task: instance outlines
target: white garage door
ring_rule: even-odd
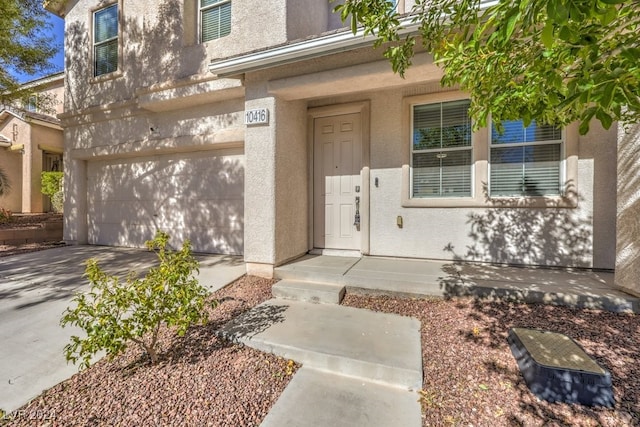
[[[243,232],[244,156],[240,149],[231,151],[202,152],[89,162],[87,173],[89,243],[98,245],[143,247],[145,241],[151,239],[158,229],[170,233],[172,245],[179,246],[184,239],[189,239],[195,252],[243,254]]]

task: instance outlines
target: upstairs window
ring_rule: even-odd
[[[561,181],[561,174],[563,143],[562,129],[553,126],[538,124],[534,121],[526,128],[522,120],[502,122],[504,133],[499,133],[493,124],[491,131],[490,160],[490,196],[556,196],[562,194]]]
[[[94,12],[93,16],[94,32],[94,76],[99,76],[117,71],[118,65],[118,5],[115,4]]]
[[[224,37],[230,34],[231,30],[231,0],[200,0],[200,16],[201,38],[201,42],[205,42]]]
[[[417,198],[444,197],[470,197],[472,193],[472,137],[471,120],[468,114],[468,109],[470,104],[468,100],[419,105],[414,105],[412,109],[412,197]]]
[[[38,99],[37,95],[32,95],[28,97],[28,98],[25,106],[26,110],[32,112],[36,112],[38,109]]]

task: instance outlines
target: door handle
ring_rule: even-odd
[[[360,230],[360,215],[359,211],[360,197],[356,195],[355,200],[355,212],[354,225],[359,232]]]

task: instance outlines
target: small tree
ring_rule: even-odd
[[[97,260],[91,259],[87,261],[86,274],[91,284],[91,290],[86,294],[78,294],[74,299],[75,309],[67,308],[61,320],[62,327],[68,324],[80,327],[86,332],[86,338],[72,336],[71,341],[64,349],[67,360],[75,362],[82,358],[81,367],[89,367],[91,356],[104,349],[110,359],[123,352],[130,342],[137,344],[147,353],[153,364],[158,362],[157,346],[159,330],[163,323],[171,327],[176,327],[178,335],[182,336],[192,323],[206,323],[205,299],[209,293],[192,275],[198,271],[198,263],[192,255],[189,241],[185,241],[180,251],[167,250],[168,234],[158,231],[154,239],[146,242],[148,248],[155,251],[159,260],[159,265],[150,269],[144,279],[137,278],[132,271],[127,277],[125,283],[121,283],[117,276],[108,276],[98,265]]]
[[[51,200],[53,208],[55,212],[62,212],[63,190],[63,172],[55,171],[43,171],[41,174],[41,190],[42,194],[49,196]]]

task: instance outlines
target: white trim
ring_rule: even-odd
[[[473,132],[471,118],[469,118],[470,128],[470,145],[466,146],[443,147],[439,148],[419,149],[414,148],[415,119],[414,114],[416,106],[435,105],[440,104],[440,126],[442,129],[442,122],[444,117],[442,113],[443,104],[459,102],[466,102],[470,104],[469,97],[461,97],[463,98],[440,101],[422,102],[415,102],[410,104],[410,124],[411,128],[409,145],[410,149],[410,154],[409,163],[410,169],[409,198],[422,200],[429,199],[454,198],[454,199],[463,198],[469,199],[474,197],[475,191],[475,136],[476,132]],[[414,154],[442,152],[457,152],[460,151],[468,151],[471,153],[470,174],[470,195],[453,196],[444,194],[440,194],[429,197],[416,197],[413,195],[414,187],[414,169],[413,162]],[[443,168],[441,164],[440,169],[440,190],[442,190],[442,170]]]
[[[361,101],[349,103],[310,108],[307,111],[307,135],[309,151],[308,165],[309,169],[308,182],[308,196],[310,201],[308,211],[309,226],[308,231],[308,250],[316,249],[314,243],[314,181],[315,177],[314,173],[314,125],[315,119],[348,114],[361,114],[362,137],[361,204],[360,212],[361,216],[361,230],[360,254],[368,255],[370,251],[370,240],[371,236],[370,223],[370,126],[370,101]]]
[[[209,72],[221,77],[227,77],[300,61],[304,60],[352,50],[372,44],[378,37],[374,34],[365,34],[364,28],[360,28],[354,33],[348,29],[340,32],[315,38],[310,40],[305,40],[270,49],[255,53],[249,53],[234,58],[210,61]],[[410,15],[401,18],[398,33],[400,37],[419,32],[420,22],[415,22],[416,16]],[[495,6],[500,2],[497,0],[480,0],[480,10]],[[405,5],[404,12],[411,13]]]
[[[247,54],[229,59],[211,61],[208,71],[220,77],[226,77],[286,64],[308,59],[351,50],[373,44],[377,36],[370,34],[365,35],[364,29],[359,29],[355,34],[348,30],[333,34],[318,37],[311,40],[306,40],[254,53]],[[402,35],[417,32],[419,28],[419,24],[413,22],[413,16],[401,20],[401,29],[398,34]]]

